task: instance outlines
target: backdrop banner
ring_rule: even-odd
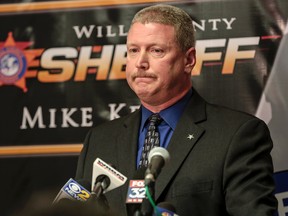
[[[260,101],[256,115],[264,120],[269,126],[272,138],[274,142],[274,147],[272,153],[275,171],[276,191],[276,196],[279,202],[279,215],[287,215],[288,209],[287,201],[288,193],[288,162],[287,158],[288,148],[287,139],[288,141],[288,135],[286,131],[288,127],[288,116],[287,112],[288,108],[288,94],[286,89],[288,82],[288,64],[287,60],[288,52],[288,23],[287,25],[275,59],[271,72]]]
[[[194,86],[207,101],[250,113],[263,119],[269,126],[274,143],[274,148],[272,154],[275,168],[276,196],[279,202],[278,216],[288,215],[288,161],[286,156],[288,152],[287,138],[288,106],[288,96],[286,91],[288,66],[287,58],[288,41],[287,34],[288,0],[215,0],[171,1],[133,0],[82,1],[78,0],[70,1],[14,1],[10,4],[8,0],[0,2],[0,161],[1,181],[5,196],[0,198],[1,208],[0,215],[9,215],[19,209],[38,193],[49,192],[49,196],[54,197],[67,180],[75,175],[77,160],[85,136],[89,129],[104,122],[123,116],[139,108],[139,101],[125,81],[126,38],[130,23],[135,13],[144,7],[161,2],[177,6],[185,10],[192,18],[196,33],[197,64],[193,70],[191,78]]]

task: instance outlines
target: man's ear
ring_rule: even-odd
[[[185,54],[186,59],[186,63],[184,71],[185,71],[185,72],[190,74],[196,63],[196,52],[195,47],[192,47],[188,49]]]

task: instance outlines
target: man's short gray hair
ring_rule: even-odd
[[[137,22],[144,24],[149,23],[156,23],[173,26],[175,30],[175,37],[182,51],[186,51],[190,48],[195,46],[194,29],[191,18],[186,12],[179,8],[174,6],[161,4],[157,4],[143,9],[136,13],[130,25],[132,25]]]

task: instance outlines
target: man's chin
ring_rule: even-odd
[[[138,97],[139,98],[141,99],[144,98],[142,99],[149,98],[153,95],[151,93],[146,90],[147,91],[143,90],[139,91],[141,90],[135,92]]]

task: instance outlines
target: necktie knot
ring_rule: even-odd
[[[163,120],[159,114],[160,113],[156,113],[152,114],[149,118],[149,122],[150,126],[151,124],[157,126],[163,121]]]

